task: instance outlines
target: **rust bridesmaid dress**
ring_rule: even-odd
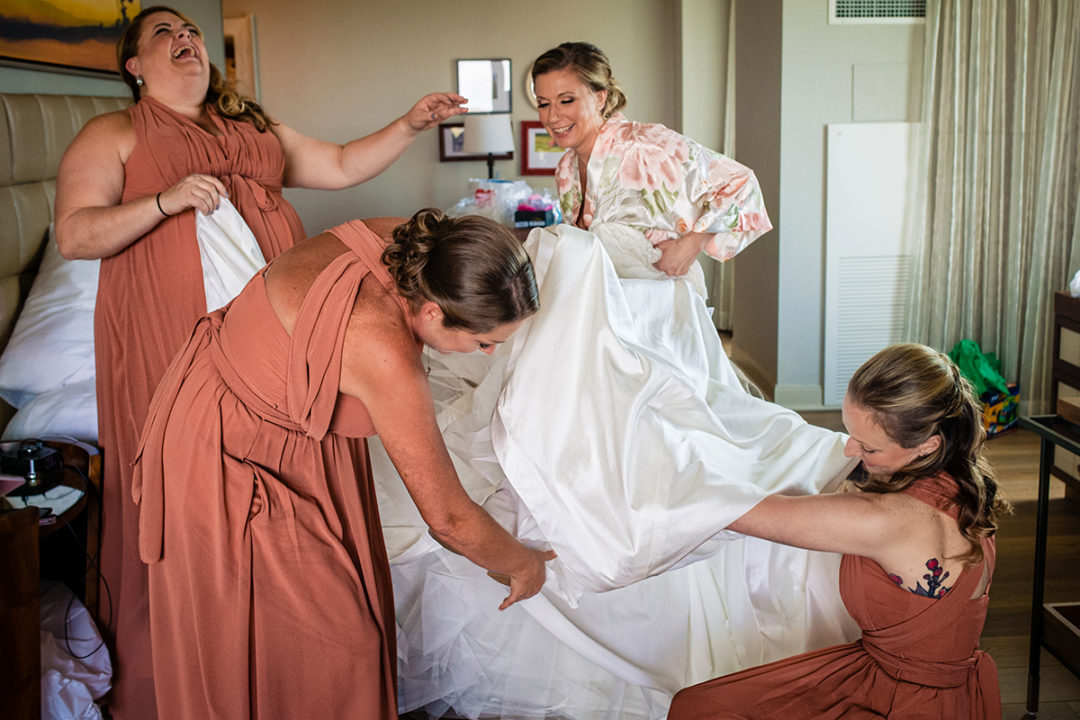
[[[111,610],[103,607],[99,615],[108,626],[113,655],[114,675],[109,707],[115,720],[153,720],[155,714],[148,613],[147,569],[138,557],[136,508],[131,502],[132,463],[150,401],[162,375],[206,308],[193,209],[163,220],[150,232],[120,252],[102,260],[95,316],[95,343],[99,433],[104,462],[101,567],[103,579],[102,602],[111,601]],[[124,202],[162,192],[190,173],[202,173],[218,177],[227,188],[230,199],[251,228],[268,262],[306,235],[296,211],[281,195],[285,158],[279,141],[272,132],[260,133],[248,122],[223,119],[210,111],[218,133],[213,134],[149,97],[129,109],[137,142],[125,166]]]
[[[867,720],[885,718],[896,720],[1001,720],[1002,713],[996,666],[990,656],[977,648],[987,612],[989,587],[974,599],[985,568],[992,576],[996,548],[992,538],[983,541],[984,562],[965,569],[946,595],[937,599],[917,595],[895,584],[877,563],[864,557],[845,555],[840,568],[840,591],[847,608],[862,629],[862,639],[854,643],[819,650],[711,680],[679,691],[671,706],[667,720],[761,720],[781,718],[788,720]],[[951,502],[956,484],[950,477],[920,479],[904,491],[956,518],[957,507]]]
[[[290,337],[269,303],[261,271],[230,305],[203,318],[167,372],[154,399],[135,470],[134,497],[139,504],[140,552],[150,569],[150,611],[159,716],[163,718],[317,718],[389,720],[397,719],[395,625],[390,575],[365,443],[354,440],[375,433],[363,403],[338,391],[345,329],[362,282],[378,282],[392,290],[393,282],[380,260],[383,241],[358,220],[331,230],[348,248],[320,273],[303,302]]]

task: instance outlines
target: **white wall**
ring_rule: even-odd
[[[455,89],[454,61],[459,58],[508,57],[512,59],[514,133],[519,138],[519,121],[537,118],[523,91],[524,74],[537,55],[561,42],[581,39],[596,44],[608,54],[617,78],[630,98],[626,112],[630,118],[676,125],[677,48],[676,0],[551,0],[540,5],[522,0],[467,0],[461,3],[333,0],[318,3],[318,12],[303,11],[293,0],[222,0],[223,13],[228,17],[251,13],[255,21],[261,102],[273,117],[311,136],[342,142],[378,129],[401,114],[426,92]],[[469,177],[486,177],[486,163],[438,163],[438,138],[433,130],[419,137],[400,160],[383,175],[356,188],[337,192],[289,190],[285,194],[296,206],[310,234],[351,218],[381,215],[407,215],[424,206],[449,207],[466,194]],[[520,178],[520,157],[517,152],[513,161],[497,161],[494,170],[504,178]],[[535,189],[555,188],[551,177],[524,177]]]
[[[825,126],[831,123],[917,119],[924,25],[828,25],[828,0],[739,0],[737,7],[738,40],[737,155],[759,173],[770,214],[777,229],[736,258],[736,310],[733,355],[744,364],[773,372],[775,401],[790,407],[811,408],[822,405],[823,324],[825,233]],[[770,175],[773,158],[779,159],[779,185],[773,192]],[[775,257],[766,257],[775,247]],[[753,286],[745,279],[754,276]]]
[[[679,115],[676,126],[686,135],[708,147],[722,152],[724,148],[724,119],[727,81],[728,25],[729,10],[732,0],[681,0],[678,5],[680,52]]]
[[[825,193],[825,126],[830,123],[891,120],[918,120],[924,25],[828,25],[827,19],[828,0],[783,0],[781,129],[780,218],[783,229],[779,237],[777,380],[776,401],[792,407],[819,407],[822,401]]]

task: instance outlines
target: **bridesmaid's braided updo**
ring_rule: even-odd
[[[475,333],[488,332],[501,325],[526,318],[539,310],[538,293],[531,262],[521,243],[506,227],[482,216],[446,217],[440,210],[428,208],[420,211],[393,231],[393,241],[383,252],[382,259],[395,281],[399,293],[417,307],[425,301],[435,301],[444,315],[443,326]]]

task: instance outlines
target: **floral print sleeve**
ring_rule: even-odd
[[[732,257],[772,227],[756,177],[750,169],[661,125],[629,122],[620,113],[603,125],[590,157],[584,198],[578,180],[576,152],[570,151],[564,155],[555,176],[564,217],[570,222],[577,218],[579,209],[586,228],[597,222],[618,222],[639,229],[653,244],[691,232],[714,234],[704,250],[721,261]]]

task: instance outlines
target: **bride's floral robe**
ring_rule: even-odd
[[[704,251],[720,260],[728,260],[772,227],[754,171],[660,124],[630,122],[619,112],[603,124],[589,159],[582,225],[589,229],[594,223],[617,222],[639,229],[654,244],[692,232],[714,233]],[[577,152],[570,150],[561,158],[556,171],[556,184],[563,216],[567,222],[575,222],[582,205]]]

